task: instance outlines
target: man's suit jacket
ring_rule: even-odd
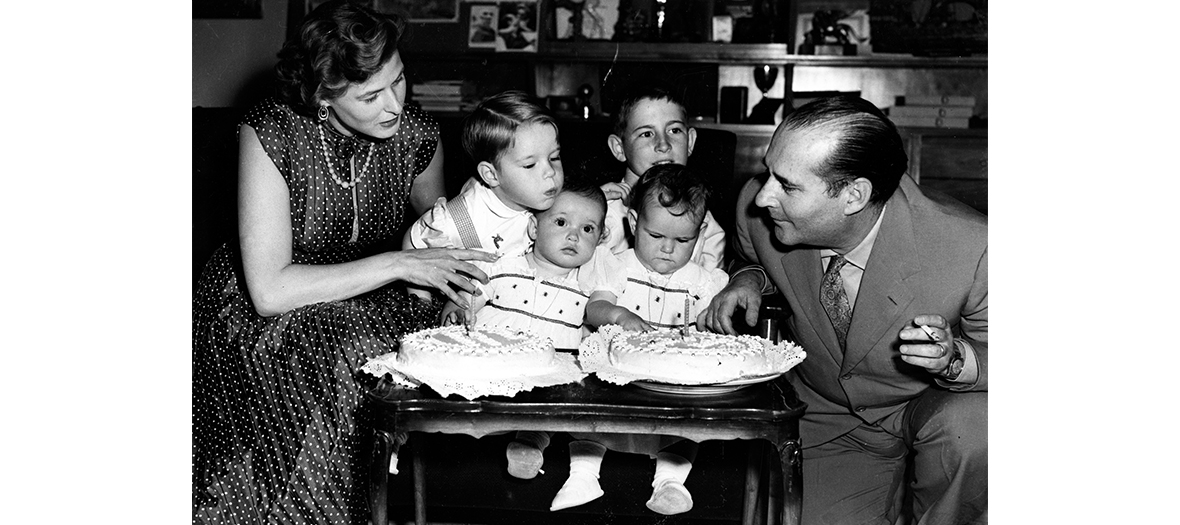
[[[987,217],[941,193],[922,190],[907,174],[887,203],[883,221],[865,269],[855,304],[847,339],[847,352],[841,351],[835,331],[818,297],[823,271],[818,248],[806,246],[786,247],[773,236],[773,224],[764,210],[751,204],[760,186],[758,177],[744,187],[737,200],[736,242],[744,257],[761,265],[787,301],[792,312],[787,324],[797,342],[808,355],[789,375],[801,398],[809,405],[800,427],[805,448],[828,442],[862,423],[881,424],[887,429],[896,424],[906,402],[937,386],[930,373],[900,360],[900,333],[918,314],[938,314],[947,319],[956,338],[964,338],[974,349],[979,367],[978,380],[969,385],[953,385],[952,390],[987,391],[988,319]]]

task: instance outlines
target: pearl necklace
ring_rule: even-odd
[[[375,145],[374,143],[370,143],[365,163],[360,171],[360,175],[355,176],[353,180],[347,182],[340,178],[332,166],[332,161],[322,125],[318,127],[322,147],[324,152],[330,176],[338,185],[345,189],[351,189],[363,178],[369,166],[371,160]],[[350,167],[351,165],[351,156],[350,158]]]

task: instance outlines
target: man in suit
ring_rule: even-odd
[[[986,217],[947,196],[921,188],[906,174],[907,160],[898,131],[876,106],[858,97],[839,97],[812,102],[789,114],[775,132],[764,158],[770,177],[754,179],[739,193],[734,237],[745,260],[758,262],[735,271],[729,284],[697,321],[708,328],[732,335],[734,311],[745,309],[745,323],[754,326],[763,293],[781,293],[791,310],[787,325],[794,340],[806,350],[807,357],[788,376],[808,408],[800,423],[803,457],[803,524],[893,523],[902,512],[919,523],[940,524],[987,522],[987,464],[988,246]],[[907,477],[907,456],[912,456],[912,470]],[[907,483],[913,499],[904,498]]]

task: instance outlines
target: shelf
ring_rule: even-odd
[[[665,62],[746,65],[758,65],[762,64],[835,67],[911,68],[923,69],[942,68],[988,68],[987,56],[959,57],[917,57],[909,55],[821,56],[787,54],[788,44],[670,43],[621,43],[600,41],[580,42],[543,42],[539,53],[498,53],[491,51],[469,51],[462,54],[422,52],[416,54],[425,58],[445,60],[478,60],[542,62]]]

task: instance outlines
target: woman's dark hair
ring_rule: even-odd
[[[365,82],[383,66],[397,50],[397,44],[402,32],[403,22],[395,16],[382,14],[348,0],[333,0],[316,7],[305,19],[298,36],[287,41],[278,55],[279,61],[275,68],[277,80],[277,96],[300,112],[310,115],[315,113],[318,101],[340,97],[347,89],[349,84]]]
[[[705,216],[709,196],[711,192],[705,179],[700,173],[684,165],[668,163],[654,165],[642,175],[630,194],[630,208],[636,211],[638,216],[644,216],[645,208],[650,204],[655,204],[668,209],[669,213],[676,216],[689,214],[699,223]]]
[[[814,167],[816,174],[825,180],[828,195],[833,196],[858,177],[864,177],[872,183],[871,203],[882,204],[887,201],[896,189],[909,163],[897,128],[875,105],[859,97],[837,96],[817,100],[800,107],[785,117],[781,127],[786,130],[815,129],[829,128],[835,132],[836,143],[827,158]]]

